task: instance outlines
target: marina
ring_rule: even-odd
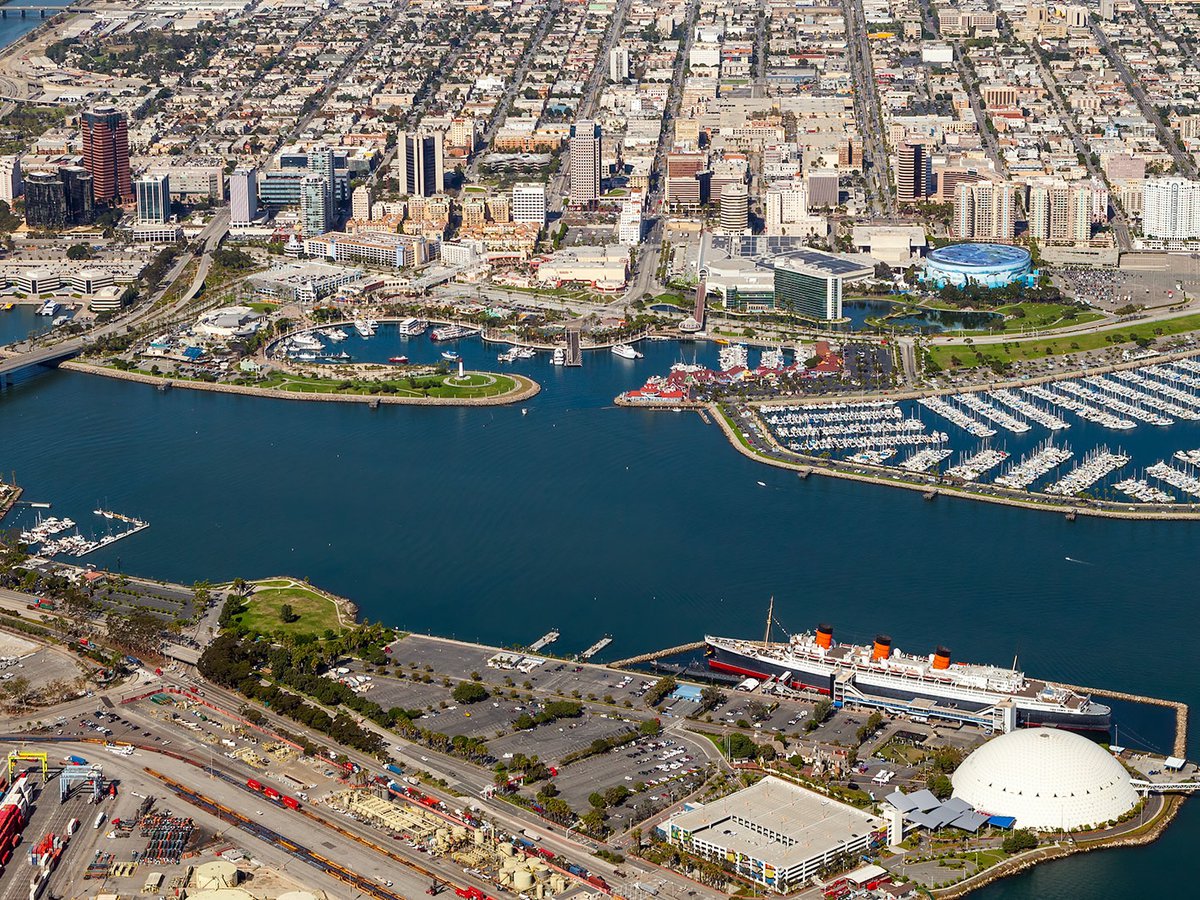
[[[1062,430],[1070,427],[1066,421],[1042,408],[1022,398],[1012,391],[1005,389],[999,389],[988,392],[991,398],[1017,411],[1027,419],[1050,430]]]
[[[1128,464],[1131,457],[1123,453],[1110,451],[1107,447],[1100,447],[1089,451],[1078,466],[1060,480],[1046,487],[1046,492],[1050,494],[1067,495],[1074,495],[1086,490],[1102,479]]]
[[[1069,460],[1073,454],[1070,449],[1056,446],[1048,439],[1029,456],[1023,459],[994,481],[998,484],[1008,487],[1024,489]]]
[[[952,424],[962,429],[972,436],[979,438],[988,438],[995,435],[996,431],[968,415],[939,396],[921,397],[917,402],[922,406],[946,419]]]
[[[984,474],[1002,464],[1008,457],[1008,452],[992,448],[986,448],[946,470],[945,474],[968,482],[977,480]]]

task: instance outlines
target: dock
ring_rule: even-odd
[[[531,652],[536,653],[540,651],[545,647],[553,643],[559,639],[561,635],[557,629],[553,629],[529,645],[528,650]]]
[[[80,558],[118,541],[133,535],[150,527],[150,523],[146,522],[142,522],[122,532],[115,534],[105,536],[97,541],[95,546],[89,548],[75,555]]]
[[[577,656],[580,661],[588,661],[594,656],[610,644],[611,644],[613,639],[611,635],[606,635]]]

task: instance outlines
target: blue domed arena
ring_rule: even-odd
[[[1022,247],[991,243],[960,243],[945,246],[932,251],[927,258],[922,280],[936,287],[952,284],[960,287],[972,282],[987,287],[1002,287],[1019,280],[1031,281],[1032,275],[1032,256]]]

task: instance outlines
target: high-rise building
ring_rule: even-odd
[[[774,263],[775,308],[788,311],[806,318],[818,320],[830,320],[843,318],[842,296],[843,280],[840,269],[819,258],[808,258],[801,254],[779,256]]]
[[[0,156],[0,200],[10,203],[22,194],[23,188],[21,169],[21,154]]]
[[[370,220],[372,216],[372,205],[370,189],[367,185],[363,184],[354,189],[351,199],[351,218],[358,220]]]
[[[670,152],[667,157],[667,176],[665,197],[669,206],[676,209],[696,209],[708,203],[711,184],[711,172],[708,168],[707,155],[702,151],[690,151],[683,150]]]
[[[329,232],[331,223],[330,195],[328,181],[323,175],[315,173],[304,176],[301,182],[300,202],[301,224],[303,237],[313,237]]]
[[[749,211],[749,198],[747,186],[742,183],[729,183],[722,187],[719,199],[719,218],[720,230],[726,234],[732,234],[739,235],[747,233],[749,229],[748,215]]]
[[[622,82],[629,78],[630,70],[630,61],[628,48],[618,46],[612,48],[609,53],[609,78],[611,82],[616,83]]]
[[[81,117],[83,153],[83,165],[92,176],[95,203],[127,203],[133,196],[129,159],[128,130],[126,115],[112,106],[98,106],[83,113]]]
[[[431,196],[444,191],[443,136],[441,132],[421,128],[415,132],[403,132],[399,133],[396,160],[397,173],[400,194],[414,196]]]
[[[135,180],[136,210],[139,224],[165,224],[171,215],[171,196],[168,173],[143,175]]]
[[[953,232],[956,237],[967,240],[982,240],[1000,242],[1011,242],[1015,236],[1016,201],[1014,188],[1011,184],[986,181],[972,182],[959,182],[955,188]]]
[[[1200,237],[1200,182],[1177,177],[1147,179],[1143,189],[1143,233],[1147,237],[1169,240],[1188,240]]]
[[[1092,225],[1097,220],[1096,209],[1103,203],[1103,219],[1107,216],[1107,191],[1100,185],[1090,183],[1068,183],[1063,180],[1030,184],[1028,200],[1028,230],[1031,238],[1050,244],[1082,244],[1090,241]]]
[[[838,144],[838,165],[840,169],[851,170],[857,170],[862,168],[862,162],[863,146],[860,138],[848,137]]]
[[[463,229],[475,229],[483,227],[486,223],[487,202],[485,197],[478,194],[468,194],[462,198],[460,203],[461,225]]]
[[[79,166],[65,166],[57,169],[30,172],[24,179],[26,224],[31,228],[55,230],[70,227],[93,224],[94,218],[93,184],[91,174]]]
[[[536,182],[518,182],[513,186],[511,198],[511,221],[515,223],[535,223],[541,226],[545,226],[547,209],[545,188],[544,184]]]
[[[900,203],[920,202],[929,198],[930,189],[931,160],[927,149],[923,144],[915,142],[904,142],[897,148],[896,180],[897,198]]]
[[[765,234],[772,236],[793,236],[822,235],[827,233],[828,225],[825,217],[809,212],[807,185],[803,180],[795,179],[772,185],[767,191],[764,200]]]
[[[250,167],[240,167],[235,169],[230,179],[230,224],[236,226],[246,226],[259,217],[259,208],[257,171]]]
[[[594,206],[599,197],[601,185],[601,130],[599,124],[592,121],[581,121],[574,124],[571,129],[569,149],[569,201],[572,206],[585,207]]]

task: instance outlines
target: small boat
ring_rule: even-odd
[[[765,487],[766,485],[766,483],[762,481],[757,481],[757,484],[760,486]]]
[[[638,351],[630,345],[622,343],[618,343],[613,345],[611,349],[612,353],[622,358],[632,360],[642,358],[643,354]]]
[[[3,311],[10,311],[14,308],[15,304],[12,302],[7,302],[3,307]]]
[[[409,357],[402,355],[398,356],[389,357],[389,362],[395,364],[405,364],[409,362]]]
[[[330,328],[319,332],[321,335],[334,342],[340,342],[344,340],[348,337],[347,333],[343,330],[339,328]]]
[[[376,330],[377,324],[374,320],[367,318],[356,318],[353,325],[360,335],[365,338],[373,336]]]
[[[46,301],[40,309],[38,310],[37,315],[51,317],[55,315],[59,308],[59,304],[55,301],[51,299]]]
[[[565,352],[563,348],[557,348],[553,351],[552,364],[557,366],[561,366],[565,364]]]
[[[528,409],[526,408],[522,408],[521,412],[523,416],[528,414]]]
[[[301,361],[314,361],[318,358],[316,354],[308,351],[303,351],[294,355],[294,359]]]
[[[451,351],[443,351],[441,354],[442,359],[449,361],[459,361],[460,356],[457,352]]]

